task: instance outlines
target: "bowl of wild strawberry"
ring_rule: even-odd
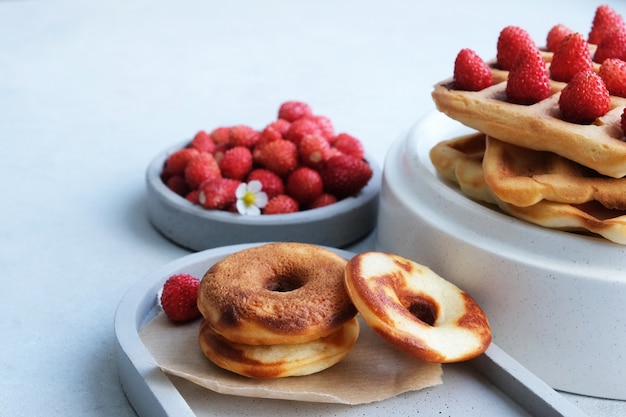
[[[181,246],[197,251],[231,244],[274,241],[294,241],[336,247],[345,247],[365,237],[375,228],[382,171],[365,151],[361,140],[347,133],[337,133],[329,117],[315,114],[307,103],[287,100],[279,106],[277,117],[260,130],[244,124],[197,131],[193,138],[175,145],[157,155],[147,169],[147,208],[150,221],[162,235]]]

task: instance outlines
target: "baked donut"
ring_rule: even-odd
[[[487,349],[492,339],[490,325],[485,314],[472,297],[426,267],[397,255],[378,252],[367,252],[356,255],[348,262],[345,275],[346,288],[353,302],[367,324],[386,340],[409,355],[425,361],[444,363],[462,361],[478,356]]]
[[[274,378],[309,375],[331,367],[343,359],[352,349],[357,340],[359,333],[358,319],[354,317],[332,334],[313,341],[297,344],[249,345],[231,342],[214,332],[205,320],[201,321],[199,335],[199,344],[204,354],[217,366],[243,376],[254,378]]]
[[[345,290],[344,279],[345,259],[328,249],[312,244],[283,242],[266,244],[249,248],[233,253],[215,264],[206,272],[199,287],[198,308],[212,330],[231,342],[252,345],[263,345],[305,343],[327,336],[337,331],[358,313]]]

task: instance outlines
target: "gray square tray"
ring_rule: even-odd
[[[182,272],[200,276],[214,263],[231,253],[253,245],[243,244],[212,249],[185,256],[155,271],[142,279],[128,291],[118,306],[115,317],[115,332],[117,340],[117,360],[120,382],[125,393],[135,410],[141,417],[168,416],[186,417],[197,416],[291,416],[295,414],[305,416],[323,415],[352,416],[371,414],[393,416],[414,414],[456,416],[562,416],[573,417],[586,415],[493,343],[484,355],[467,362],[443,365],[443,384],[418,391],[406,393],[384,401],[355,406],[239,397],[216,393],[179,378],[168,376],[158,368],[154,359],[139,337],[139,331],[158,313],[157,294],[169,275]],[[354,253],[333,249],[348,260]]]

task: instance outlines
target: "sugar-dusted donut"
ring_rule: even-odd
[[[344,280],[344,271],[347,261],[333,251],[316,245],[290,242],[280,242],[260,245],[235,252],[213,265],[205,274],[200,285],[198,299],[198,308],[212,330],[231,342],[252,345],[290,344],[310,342],[334,333],[355,316],[357,312],[345,289]]]
[[[367,252],[356,255],[348,262],[345,276],[346,288],[353,302],[368,325],[389,342],[409,355],[425,361],[442,363],[462,361],[478,356],[488,348],[492,338],[489,322],[485,314],[473,298],[426,267],[397,255],[378,252]]]
[[[343,359],[352,349],[357,340],[359,333],[359,326],[358,321],[355,316],[336,331],[325,337],[308,342],[296,344],[250,345],[235,343],[224,338],[213,331],[205,320],[201,321],[199,335],[199,344],[206,357],[217,366],[243,376],[262,379],[309,375],[331,367]]]

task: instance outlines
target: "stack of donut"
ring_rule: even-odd
[[[316,373],[341,361],[353,348],[359,335],[358,312],[367,324],[382,337],[403,352],[420,360],[443,363],[467,360],[484,353],[491,341],[491,331],[486,315],[470,296],[426,267],[396,255],[378,252],[361,253],[347,261],[333,251],[314,245],[298,243],[270,243],[233,253],[212,266],[201,281],[197,304],[203,317],[200,327],[199,344],[206,357],[221,368],[252,378],[275,378]]]
[[[216,365],[241,375],[256,378],[273,378],[312,374],[332,366],[344,358],[352,349],[358,337],[359,329],[355,308],[344,288],[344,272],[347,260],[329,250],[315,245],[285,242],[267,244],[235,252],[212,266],[202,279],[198,296],[198,307],[203,317],[200,327],[199,344],[204,354]]]

